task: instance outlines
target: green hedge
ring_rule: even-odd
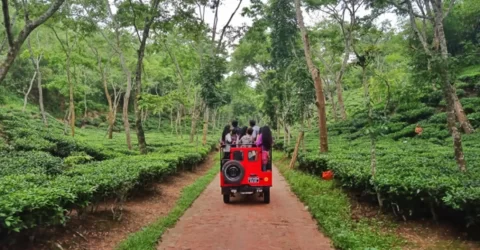
[[[61,175],[51,176],[38,172],[6,175],[0,178],[0,232],[19,231],[36,227],[66,223],[67,218],[66,211],[75,208],[81,208],[102,197],[124,197],[131,190],[145,185],[175,172],[180,167],[190,167],[201,162],[213,148],[209,145],[204,147],[186,147],[176,152],[135,156],[126,156],[100,162],[78,165],[74,168],[64,171]],[[50,161],[46,160],[44,166],[51,166],[53,161],[51,157]]]
[[[370,143],[367,137],[352,141],[341,137],[329,137],[330,153],[321,155],[317,153],[318,143],[317,138],[311,135],[307,135],[305,153],[300,153],[298,159],[298,168],[303,171],[318,176],[325,170],[334,170],[335,178],[344,187],[371,193],[377,190],[385,200],[387,206],[395,204],[395,209],[399,208],[404,214],[417,215],[430,213],[430,205],[437,209],[445,209],[456,210],[463,214],[467,224],[480,222],[480,173],[480,134],[463,135],[465,156],[468,164],[468,173],[463,173],[459,171],[454,160],[451,139],[443,140],[443,144],[433,143],[428,140],[417,138],[396,141],[386,138],[380,138],[377,143],[377,169],[376,178],[372,179],[370,165]],[[291,153],[293,151],[289,147],[286,151]]]

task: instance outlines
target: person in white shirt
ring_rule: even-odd
[[[248,127],[246,135],[242,136],[238,144],[242,147],[252,147],[252,145],[254,142],[252,134],[253,134],[253,129]]]
[[[230,150],[232,142],[231,131],[230,125],[226,125],[222,133],[222,137],[221,141],[223,149],[224,155],[223,159],[230,159]]]

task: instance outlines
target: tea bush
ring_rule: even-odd
[[[463,215],[467,224],[478,223],[480,218],[480,147],[480,134],[463,135],[464,154],[468,164],[468,173],[463,173],[459,171],[454,159],[451,139],[447,131],[443,128],[437,130],[441,139],[432,140],[435,136],[429,135],[427,140],[422,137],[406,138],[397,141],[390,139],[391,135],[378,138],[376,150],[377,167],[376,176],[372,178],[370,163],[370,141],[368,137],[360,137],[353,141],[347,136],[334,136],[329,138],[329,144],[330,150],[328,154],[318,154],[318,135],[307,133],[305,139],[306,149],[298,155],[298,169],[310,174],[320,176],[322,171],[333,170],[335,174],[335,179],[344,187],[372,194],[376,191],[380,193],[385,205],[394,207],[397,213],[402,213],[407,216],[421,216],[430,215],[432,206],[435,210],[443,210],[447,209],[456,210]],[[293,145],[284,150],[291,154]],[[413,129],[415,125],[411,125],[407,131]]]
[[[188,143],[187,139],[182,139],[177,136],[158,133],[147,133],[147,139],[151,153],[147,155],[139,155],[137,150],[128,150],[125,141],[125,134],[115,134],[112,140],[107,140],[105,131],[90,129],[77,129],[75,138],[63,135],[63,125],[53,119],[46,128],[36,113],[24,113],[0,107],[0,150],[0,237],[24,230],[52,225],[64,224],[68,220],[67,211],[84,208],[107,197],[123,200],[135,189],[140,189],[153,182],[165,178],[179,170],[190,170],[205,159],[215,144],[215,140],[210,140],[206,146]],[[137,148],[135,134],[132,134],[133,147]]]

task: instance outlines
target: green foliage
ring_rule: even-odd
[[[357,190],[361,190],[368,194],[380,193],[386,207],[392,207],[396,214],[408,217],[413,216],[422,216],[430,214],[430,206],[437,210],[446,209],[453,209],[458,210],[468,224],[478,223],[478,217],[480,212],[477,208],[480,197],[477,187],[477,181],[480,176],[480,167],[478,159],[479,149],[478,144],[479,134],[463,135],[465,157],[468,163],[468,173],[460,172],[454,160],[451,145],[451,139],[445,127],[439,128],[434,124],[427,124],[422,135],[414,138],[404,138],[414,135],[415,124],[411,124],[400,131],[387,136],[402,140],[397,141],[384,137],[378,139],[376,148],[377,170],[375,178],[372,178],[370,166],[370,141],[368,137],[362,136],[353,141],[348,136],[335,136],[329,138],[330,152],[326,155],[315,154],[318,139],[314,133],[307,133],[305,138],[306,150],[299,155],[298,162],[298,169],[317,176],[326,170],[333,170],[335,174],[335,179],[344,187]],[[290,147],[285,150],[291,155],[294,149]]]
[[[219,170],[214,167],[209,170],[207,174],[197,180],[191,185],[186,187],[182,190],[182,194],[180,198],[177,202],[174,208],[170,211],[168,215],[159,219],[142,230],[132,234],[118,245],[115,249],[155,249],[159,239],[167,229],[173,227],[179,219],[208,185],[217,174]]]
[[[223,76],[226,72],[226,66],[225,59],[219,56],[213,56],[205,55],[198,75],[198,82],[201,87],[201,95],[206,104],[211,108],[213,107],[217,107],[223,104],[227,103],[227,99],[224,93],[220,92],[218,84],[223,80]]]
[[[61,173],[63,169],[63,162],[61,158],[55,157],[49,154],[44,152],[32,151],[24,152],[26,151],[15,151],[11,152],[5,151],[7,152],[0,152],[0,163],[1,161],[0,177],[10,175],[25,174],[29,173],[53,175]]]
[[[284,161],[275,163],[282,173],[294,192],[307,207],[309,211],[318,223],[322,231],[333,241],[333,245],[338,249],[398,249],[402,244],[402,240],[395,236],[394,230],[390,227],[386,233],[384,228],[380,228],[374,219],[363,219],[358,222],[352,220],[349,198],[341,189],[336,187],[333,181],[323,181],[319,177],[293,170],[288,169],[288,161]],[[320,157],[318,163],[320,166],[323,162]]]
[[[91,130],[79,130],[75,139],[63,135],[63,125],[52,119],[48,127],[44,126],[37,112],[22,113],[16,110],[0,107],[0,137],[6,151],[0,151],[0,234],[6,234],[44,226],[64,224],[68,219],[66,211],[74,209],[82,209],[106,197],[113,197],[123,200],[131,190],[143,187],[181,169],[190,169],[203,160],[212,149],[212,141],[206,146],[192,146],[186,141],[170,135],[158,134],[147,134],[147,139],[158,142],[149,145],[151,154],[139,156],[137,152],[126,150],[125,138],[117,135],[114,140],[105,140],[105,131]]]

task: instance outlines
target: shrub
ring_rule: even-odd
[[[460,101],[463,107],[464,111],[468,114],[478,112],[480,112],[480,98],[461,98]]]
[[[477,129],[480,128],[480,112],[478,113],[474,113],[467,115],[467,117],[471,123],[473,127]]]
[[[63,164],[62,159],[52,156],[48,153],[31,151],[27,152],[22,151],[14,152],[0,152],[0,160],[1,164],[0,171],[0,176],[31,173],[44,174],[52,175],[61,173],[63,168]]]
[[[311,154],[318,147],[311,137],[306,137],[307,149],[305,154],[299,154],[298,163],[298,169],[317,176],[323,171],[328,169],[334,171],[336,180],[344,187],[361,191],[366,194],[380,193],[386,207],[393,204],[395,211],[406,216],[430,215],[432,206],[435,210],[442,209],[454,209],[463,215],[467,224],[480,223],[480,181],[480,158],[478,141],[480,140],[480,134],[463,135],[464,153],[468,163],[468,173],[461,173],[455,163],[450,136],[444,125],[432,124],[427,124],[421,137],[411,138],[405,138],[400,141],[392,140],[388,137],[401,138],[400,134],[413,132],[415,125],[410,125],[398,132],[388,136],[378,138],[376,150],[377,167],[376,176],[372,178],[370,163],[370,143],[368,137],[362,137],[353,141],[345,137],[329,137],[329,144],[330,150],[328,154],[322,155]]]

